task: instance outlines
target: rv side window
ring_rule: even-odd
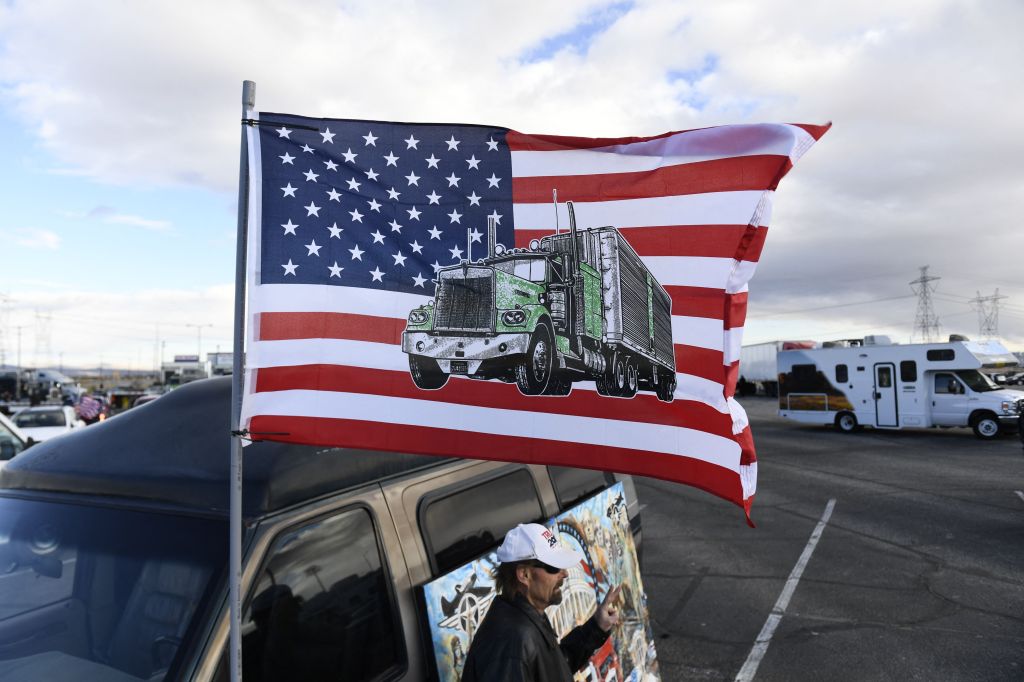
[[[275,540],[251,598],[243,613],[243,678],[248,680],[319,679],[358,680],[380,679],[387,671],[396,671],[404,665],[404,649],[400,638],[401,626],[398,621],[373,522],[368,511],[357,507],[287,531]],[[223,656],[217,678],[227,678],[227,655]]]
[[[936,394],[960,394],[964,393],[963,387],[953,374],[947,373],[937,373],[935,377],[934,389]]]
[[[906,360],[900,362],[900,378],[902,382],[907,383],[917,382],[917,370],[916,361]]]
[[[928,361],[951,361],[955,359],[955,351],[952,349],[933,349],[927,351],[926,356]]]
[[[817,375],[816,366],[812,364],[798,364],[792,366],[792,374],[794,379],[800,382],[806,382],[813,381]]]
[[[837,383],[844,383],[848,382],[849,378],[848,373],[848,366],[844,364],[838,364],[835,369],[835,375]]]
[[[541,504],[530,472],[524,468],[509,474],[474,485],[445,496],[426,501],[421,513],[421,523],[428,549],[431,553],[436,575],[440,575],[473,559],[498,545],[506,532],[520,523],[539,521],[543,515]]]

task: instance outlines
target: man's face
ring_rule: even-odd
[[[547,569],[535,566],[527,566],[526,594],[527,600],[536,608],[541,611],[549,606],[560,604],[562,600],[562,585],[568,574],[567,570],[561,569],[554,573],[550,573]]]

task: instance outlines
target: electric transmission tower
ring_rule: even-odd
[[[50,364],[52,351],[51,342],[51,326],[52,316],[35,310],[35,364],[40,367]]]
[[[1006,296],[1000,295],[997,287],[994,294],[983,298],[978,291],[976,298],[970,301],[975,307],[978,313],[979,329],[979,335],[984,339],[989,340],[998,338],[998,316],[999,300],[1007,298]]]
[[[936,289],[932,283],[942,278],[928,275],[928,266],[922,266],[919,278],[909,283],[913,291],[918,297],[918,302],[914,328],[914,336],[920,334],[922,342],[932,342],[933,336],[937,340],[939,336],[939,321],[934,311],[932,300],[932,292]]]

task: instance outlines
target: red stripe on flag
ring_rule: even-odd
[[[706,318],[723,320],[725,329],[741,327],[747,304],[748,293],[744,292],[733,294],[727,294],[722,290],[713,288],[677,286],[670,285],[664,288],[671,298],[673,315]],[[736,320],[740,320],[740,324],[735,324]]]
[[[694,346],[675,344],[674,349],[677,373],[686,374],[703,378],[721,384],[725,384],[726,374],[726,368],[724,364],[723,352]],[[731,434],[731,420],[729,433]]]
[[[314,390],[375,395],[530,412],[568,415],[674,426],[702,431],[733,440],[731,417],[699,402],[679,401],[672,403],[661,402],[653,394],[641,392],[631,400],[600,396],[591,390],[575,390],[567,397],[523,396],[515,386],[496,382],[452,378],[446,387],[438,390],[423,390],[416,387],[408,372],[403,372],[337,365],[301,365],[301,366],[258,368],[255,389],[259,393],[292,390]],[[724,367],[717,380],[721,384],[724,374]],[[722,362],[719,352],[718,365]]]
[[[343,313],[311,312],[265,312],[260,314],[259,329],[259,341],[321,338],[340,339],[395,344],[400,344],[406,321],[402,319]]]
[[[751,229],[748,236],[748,225],[701,225],[690,226],[624,227],[619,229],[637,253],[642,256],[676,256],[734,258],[741,254],[741,260],[757,262],[767,233],[767,227]],[[515,244],[517,248],[527,248],[532,239],[540,239],[554,233],[549,229],[528,229],[516,228],[515,233]]]
[[[526,134],[510,130],[506,136],[506,141],[511,151],[563,151],[577,149],[590,149],[624,144],[628,144],[666,138],[686,131],[674,131],[648,137],[595,138],[553,135]]]
[[[699,459],[617,447],[545,440],[430,427],[412,426],[356,420],[262,415],[252,417],[250,429],[253,433],[282,433],[286,435],[267,440],[324,446],[344,442],[348,448],[402,452],[425,455],[456,456],[480,459],[590,468],[678,481],[699,488],[743,507],[742,487],[737,473]]]
[[[823,125],[799,124],[798,123],[790,124],[788,125],[793,125],[802,129],[808,133],[817,141],[832,127],[832,122],[829,122]]]
[[[555,176],[514,177],[512,183],[514,204],[551,203],[553,187],[558,190],[559,199],[581,202],[593,202],[733,191],[775,189],[777,180],[785,167],[790,164],[788,157],[775,155],[754,155],[665,166],[650,171],[598,174]]]

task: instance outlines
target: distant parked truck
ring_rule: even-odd
[[[993,439],[1003,430],[1016,430],[1019,413],[1024,409],[1024,392],[1001,388],[979,369],[1016,366],[1017,359],[999,342],[971,342],[955,336],[950,342],[898,345],[881,336],[826,344],[820,349],[789,350],[778,353],[780,415],[802,423],[833,424],[842,432],[852,432],[862,425],[891,429],[907,427],[971,427],[978,438]]]
[[[652,391],[665,403],[674,400],[676,381],[670,297],[619,231],[612,226],[577,230],[573,209],[569,202],[570,232],[545,236],[525,248],[507,250],[496,244],[493,224],[488,228],[488,257],[475,261],[468,260],[438,271],[435,298],[410,312],[402,344],[414,383],[421,389],[438,389],[445,385],[451,375],[516,383],[523,395],[569,395],[573,382],[593,380],[600,395],[631,398],[640,390]]]
[[[793,340],[777,340],[742,346],[740,352],[740,361],[739,372],[740,378],[758,394],[774,397],[778,395],[777,355],[781,350],[809,349],[817,347],[818,343],[813,341]]]

